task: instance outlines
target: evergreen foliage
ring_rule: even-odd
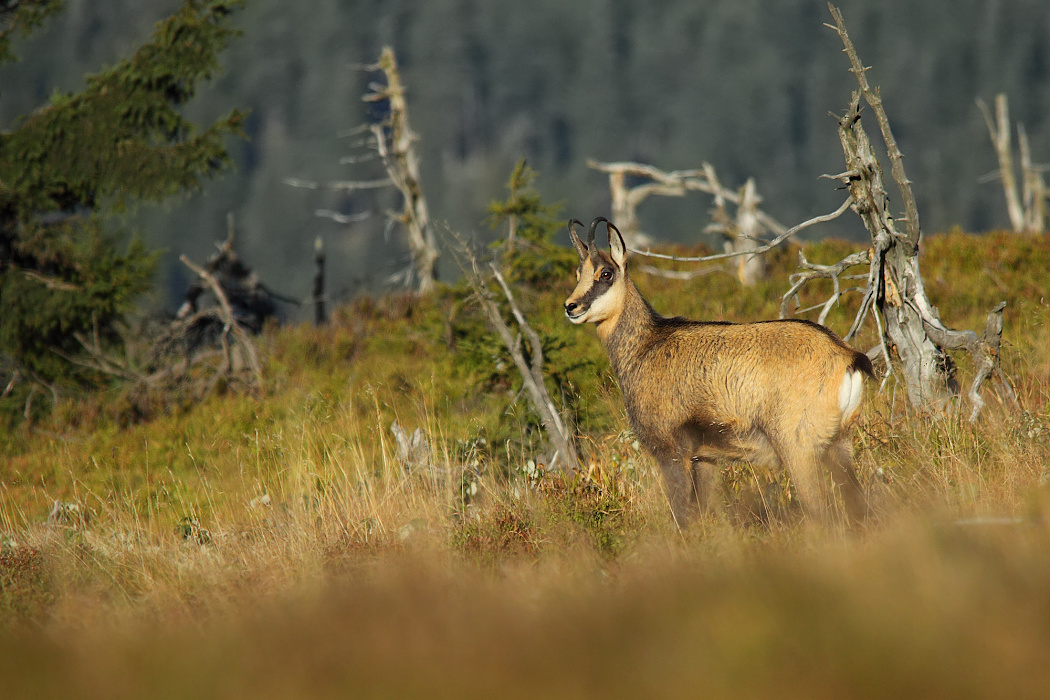
[[[195,189],[230,165],[224,139],[241,133],[242,113],[235,110],[200,130],[179,111],[192,98],[200,81],[210,79],[218,67],[218,55],[238,32],[229,25],[229,15],[242,1],[185,0],[180,9],[155,27],[151,39],[118,64],[86,78],[86,88],[75,94],[54,93],[49,102],[0,135],[0,357],[5,365],[48,383],[90,380],[65,360],[81,351],[77,333],[92,334],[104,341],[115,339],[115,326],[137,297],[150,286],[156,256],[135,240],[122,251],[110,215],[126,211],[140,200],[158,200]],[[0,56],[10,59],[9,36],[14,31],[26,32],[62,2],[23,3],[6,15],[0,42]]]
[[[499,232],[503,226],[508,226],[515,234],[495,243],[504,249],[506,266],[513,281],[533,286],[545,286],[563,279],[575,269],[577,262],[573,250],[566,247],[565,221],[560,218],[562,204],[546,204],[533,184],[537,174],[522,157],[513,169],[507,184],[507,199],[490,203],[487,222],[492,230]],[[558,234],[565,236],[564,240],[557,240]]]
[[[64,4],[64,0],[0,0],[0,62],[14,60],[14,55],[10,48],[11,35],[16,33],[25,36],[41,23],[47,16],[61,10]]]

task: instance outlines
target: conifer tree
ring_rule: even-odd
[[[244,1],[186,0],[176,12],[156,25],[148,42],[114,66],[86,78],[86,86],[79,94],[54,94],[47,103],[0,134],[0,371],[52,384],[93,379],[66,359],[83,351],[77,335],[114,340],[116,323],[131,309],[137,296],[149,288],[156,257],[138,241],[121,247],[111,218],[142,200],[159,200],[201,187],[203,182],[230,166],[225,137],[240,134],[243,114],[235,110],[201,129],[184,118],[179,109],[217,69],[219,54],[236,34],[228,18]],[[0,0],[0,61],[12,61],[11,40],[15,34],[27,34],[48,15],[62,8],[63,0]],[[1,374],[0,391],[9,379]]]

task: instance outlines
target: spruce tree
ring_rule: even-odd
[[[130,245],[120,245],[113,217],[141,200],[159,200],[201,187],[203,182],[230,166],[225,137],[240,134],[243,114],[235,110],[201,129],[184,118],[179,108],[192,98],[199,83],[217,71],[219,54],[238,32],[230,26],[230,14],[244,1],[186,0],[174,14],[157,24],[149,41],[118,64],[86,78],[86,87],[77,94],[54,94],[47,103],[0,134],[0,382],[1,391],[16,370],[24,378],[55,385],[94,379],[67,360],[83,350],[76,336],[114,340],[116,323],[133,307],[136,297],[150,287],[156,256],[133,239]],[[62,0],[0,0],[0,61],[12,61],[11,40],[15,34],[25,34],[63,5]]]

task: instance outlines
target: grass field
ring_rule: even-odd
[[[817,528],[799,516],[784,476],[744,466],[724,471],[726,511],[683,534],[673,527],[652,463],[629,434],[619,394],[593,329],[572,327],[559,307],[574,281],[570,273],[519,292],[527,314],[544,336],[555,385],[578,422],[585,469],[577,476],[544,473],[538,433],[514,377],[472,305],[452,289],[425,303],[398,297],[355,302],[339,311],[329,328],[274,328],[260,339],[266,387],[256,396],[223,391],[197,404],[173,405],[114,389],[61,402],[49,419],[0,431],[0,697],[697,697],[1049,697],[1050,679],[1050,239],[955,233],[928,238],[922,263],[927,290],[952,327],[983,328],[986,311],[1006,299],[1003,363],[1022,405],[1011,411],[991,386],[983,419],[971,426],[957,406],[942,416],[917,415],[892,377],[880,394],[873,383],[855,443],[858,468],[879,517],[859,532]],[[643,292],[662,313],[741,321],[774,317],[797,254],[790,248],[770,256],[771,280],[747,291],[723,273],[683,282],[635,276]],[[402,460],[389,427],[395,420],[410,433],[419,428],[429,448],[416,459]],[[850,246],[832,241],[806,247],[813,262],[836,261]],[[852,299],[828,319],[839,333],[849,324]],[[970,368],[959,358],[964,386]]]

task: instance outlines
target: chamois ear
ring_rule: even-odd
[[[569,219],[568,226],[570,239],[579,257],[581,262],[588,256],[588,250],[586,246],[579,238],[575,230],[576,225],[584,226],[584,224],[578,220],[574,219]]]
[[[626,247],[622,236],[616,226],[607,221],[606,223],[608,232],[611,257],[616,265],[622,269],[624,265],[626,253]]]

